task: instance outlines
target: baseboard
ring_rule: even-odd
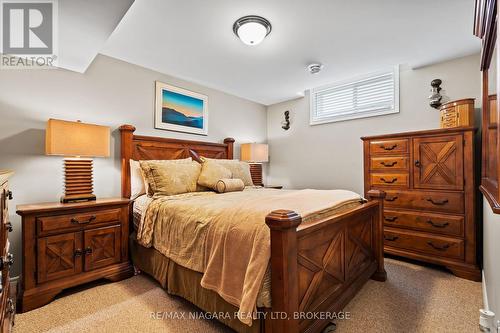
[[[485,310],[489,310],[489,305],[487,291],[487,286],[485,277],[484,270],[482,270],[482,287],[483,303],[483,307]]]
[[[485,278],[484,269],[482,272],[482,285],[483,305],[483,309],[485,310],[492,311],[490,308],[488,297],[487,282]],[[498,314],[495,314],[495,318],[494,318],[492,323],[494,328],[498,326],[497,321],[500,317]],[[498,327],[497,329],[493,328],[492,332],[497,331],[498,333]]]

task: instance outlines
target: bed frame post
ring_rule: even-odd
[[[234,153],[234,145],[235,139],[233,138],[225,138],[224,141],[225,144],[227,144],[227,159],[233,159]]]
[[[131,198],[130,172],[130,166],[129,161],[132,157],[133,139],[133,134],[136,129],[133,125],[123,125],[119,127],[121,138],[121,187],[122,197],[127,198]]]
[[[298,319],[294,319],[294,314],[299,311],[298,282],[297,253],[297,226],[302,222],[302,218],[295,212],[288,210],[276,210],[267,215],[265,221],[271,231],[271,283],[272,311],[271,315],[279,317],[277,318],[272,318],[272,333],[299,333]],[[287,318],[281,318],[281,314],[287,314]]]
[[[386,281],[387,275],[384,265],[384,238],[383,223],[384,219],[383,212],[383,205],[386,194],[384,191],[376,190],[370,190],[367,194],[371,200],[377,200],[379,204],[378,215],[375,217],[376,221],[376,226],[374,234],[376,240],[375,242],[376,250],[375,256],[377,260],[377,271],[372,275],[371,279],[378,281]]]

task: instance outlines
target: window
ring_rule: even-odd
[[[359,118],[390,114],[399,112],[399,67],[395,66],[393,70],[388,70],[363,76],[363,77],[313,89],[310,94],[310,124],[313,125]]]

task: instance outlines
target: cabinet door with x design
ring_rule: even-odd
[[[84,243],[85,263],[85,270],[87,271],[106,266],[119,262],[121,258],[120,254],[121,246],[120,241],[121,233],[120,226],[112,226],[103,228],[88,230],[84,232]]]
[[[414,166],[414,188],[419,189],[463,190],[464,186],[463,155],[463,135],[449,135],[451,136],[429,137],[421,137],[413,139]]]

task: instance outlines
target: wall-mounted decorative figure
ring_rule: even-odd
[[[431,81],[432,90],[431,88],[432,93],[429,97],[429,105],[434,108],[438,109],[441,105],[442,104],[441,102],[443,97],[440,93],[441,89],[443,89],[439,86],[443,83],[440,79],[435,79]]]
[[[289,112],[288,110],[284,112],[285,119],[284,120],[282,123],[282,127],[285,131],[286,130],[290,129],[290,110]]]

